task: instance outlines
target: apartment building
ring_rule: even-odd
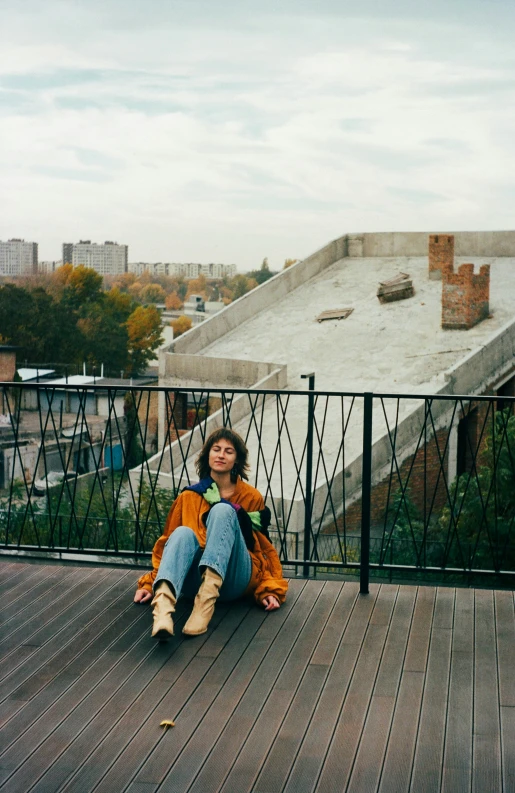
[[[152,275],[165,275],[173,277],[183,276],[186,279],[196,278],[201,274],[208,278],[217,278],[230,277],[236,274],[237,269],[235,264],[210,263],[209,264],[189,263],[155,263],[137,262],[128,264],[128,271],[138,275],[148,272]]]
[[[127,272],[128,268],[128,246],[109,241],[102,244],[93,243],[89,240],[82,240],[77,243],[63,243],[63,262],[78,266],[82,265],[93,269],[101,275],[115,275]]]
[[[38,272],[38,243],[32,242],[26,242],[25,240],[14,238],[5,242],[0,241],[0,275],[9,276],[17,276],[30,275]]]

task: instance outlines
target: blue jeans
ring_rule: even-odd
[[[220,589],[220,599],[225,601],[237,599],[243,595],[250,581],[252,569],[251,559],[243,538],[235,510],[228,504],[218,503],[211,507],[207,519],[207,535],[205,549],[201,549],[193,529],[183,526],[177,527],[167,540],[154,585],[154,591],[159,581],[164,580],[173,586],[177,600],[181,594],[191,598],[195,597],[201,583],[201,572],[198,567],[210,567],[222,577],[223,583]]]

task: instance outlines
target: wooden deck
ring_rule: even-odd
[[[1,677],[0,789],[9,793],[46,792],[165,793],[281,793],[332,792],[425,793],[431,791],[493,793],[515,791],[515,628],[513,592],[387,585],[373,586],[370,596],[359,596],[356,583],[292,580],[287,605],[269,616],[249,602],[217,607],[211,630],[205,636],[184,640],[180,631],[186,606],[179,607],[177,636],[167,644],[156,644],[150,637],[150,609],[132,604],[135,571],[6,563],[0,565],[3,628],[0,639]],[[175,727],[165,732],[159,725],[162,719],[175,719]]]

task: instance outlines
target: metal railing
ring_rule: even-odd
[[[249,448],[252,482],[262,493],[272,512],[271,535],[283,563],[306,576],[339,571],[359,575],[362,593],[368,591],[370,576],[399,576],[422,580],[470,581],[490,576],[509,581],[515,572],[515,418],[512,414],[514,397],[380,394],[314,391],[314,376],[309,374],[307,391],[240,389],[169,389],[154,387],[51,386],[44,383],[4,383],[0,389],[0,547],[5,552],[76,554],[105,558],[147,560],[177,493],[196,478],[195,459],[210,431],[222,425],[237,429]]]

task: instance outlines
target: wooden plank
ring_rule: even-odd
[[[15,565],[13,562],[7,561],[5,557],[0,556],[0,585],[6,581],[15,574]]]
[[[498,591],[493,594],[495,599],[496,631],[498,666],[499,688],[499,700],[501,707],[515,707],[515,676],[513,667],[515,644],[515,622],[513,592],[507,591]]]
[[[125,609],[129,600],[129,589],[127,585],[127,572],[123,571],[121,578],[117,583],[118,575],[107,575],[101,580],[94,583],[94,596],[89,589],[74,603],[73,612],[68,614],[69,620],[63,628],[57,631],[33,653],[28,663],[19,666],[3,679],[0,685],[0,698],[10,697],[21,701],[29,699],[60,670],[70,661],[70,657],[84,651],[89,643],[89,631],[88,624],[98,616],[103,598],[116,598],[118,594],[123,592],[125,601],[119,610]]]
[[[16,563],[11,565],[6,565],[6,569],[8,569],[9,573],[4,579],[0,581],[0,595],[8,594],[16,587],[19,585],[23,586],[34,575],[41,569],[38,565],[33,565]],[[4,566],[2,562],[2,570]]]
[[[231,770],[230,775],[221,788],[225,793],[237,792],[242,793],[253,788],[256,779],[282,724],[293,697],[297,690],[334,604],[334,598],[331,590],[324,586],[297,640],[272,687],[269,694],[261,700],[260,707],[253,711],[253,724],[245,742]],[[310,581],[307,586],[312,589],[317,582]]]
[[[209,785],[215,789],[221,784],[232,765],[274,684],[297,648],[301,647],[303,630],[309,616],[318,599],[323,586],[323,582],[308,582],[302,591],[297,602],[289,605],[289,612],[283,615],[283,623],[279,632],[272,635],[268,633],[275,623],[268,628],[268,620],[263,629],[266,643],[264,657],[248,685],[222,732],[216,746],[216,750],[209,759],[214,758],[220,760],[220,766],[215,769],[214,775],[209,777]],[[254,640],[252,647],[254,653],[260,654],[259,644]]]
[[[379,586],[373,585],[368,596],[361,596],[353,601],[354,606],[343,632],[342,638],[314,713],[309,725],[302,744],[301,750],[297,756],[285,788],[285,793],[306,793],[313,790],[320,773],[325,756],[336,727],[345,698],[363,643],[379,590]],[[357,596],[358,586],[353,584],[353,594]]]
[[[512,793],[515,789],[515,707],[511,706],[502,706],[500,709],[501,713],[501,717],[503,764],[503,789],[504,793]]]
[[[210,674],[201,689],[195,695],[181,714],[181,725],[182,734],[177,749],[182,750],[204,716],[207,709],[204,703],[207,697],[207,705],[211,705],[215,697],[211,693],[213,682]],[[159,785],[166,778],[165,788],[173,783],[167,775],[178,753],[175,747],[176,739],[174,739],[173,755],[169,763],[169,750],[165,751],[166,747],[159,747],[141,768],[134,781],[152,781]],[[305,608],[294,607],[293,614],[301,618],[300,626],[304,625],[311,610],[312,603],[316,601],[314,608],[324,609],[320,604],[326,603],[322,593],[319,597],[323,584],[319,582],[309,582],[304,589],[305,596],[301,599]],[[227,675],[225,658],[220,658],[219,673],[223,675],[225,681]],[[291,658],[291,654],[285,664],[284,659],[292,645],[288,645],[288,651],[283,647],[281,665],[283,670]],[[301,647],[305,632],[302,628],[296,647]],[[266,697],[266,692],[261,691],[261,705]],[[257,718],[256,708],[252,713],[252,722]],[[270,670],[273,680],[275,677],[274,672],[276,667],[272,666]],[[300,650],[298,662],[302,664],[302,654]],[[222,688],[217,686],[216,695]],[[291,621],[289,625],[291,630]]]
[[[292,581],[285,605],[277,612],[263,619],[263,613],[252,610],[238,629],[239,633],[247,633],[245,640],[248,646],[211,706],[206,708],[206,715],[199,720],[198,728],[193,727],[193,737],[188,741],[186,750],[180,754],[179,761],[186,757],[186,763],[198,761],[197,753],[202,758],[204,753],[209,751],[210,743],[216,740],[223,728],[227,715],[233,704],[247,688],[256,669],[260,668],[266,653],[287,621],[296,602],[305,586],[304,582]],[[132,738],[109,771],[96,788],[96,793],[109,793],[113,790],[121,790],[134,777],[156,745],[155,732],[139,726]],[[171,688],[158,704],[151,721],[157,724],[167,711],[172,709],[176,714],[179,703],[176,692]],[[183,768],[181,773],[180,763],[175,763],[173,776],[175,788],[180,784],[186,787]],[[176,734],[167,737],[174,743],[169,765],[178,754]],[[182,730],[183,717],[179,714],[176,721],[178,728]],[[180,746],[189,733],[187,728],[179,739]],[[138,784],[151,784],[155,790],[155,782],[139,783],[130,786],[136,789]],[[254,628],[256,620],[261,625],[254,636]],[[226,663],[225,653],[219,663]],[[202,698],[202,688],[199,693]]]
[[[181,738],[181,732],[191,730],[191,725],[187,725],[186,709],[195,701],[193,722],[197,725],[203,708],[209,704],[210,688],[217,689],[217,674],[224,671],[210,655],[198,656],[198,650],[211,641],[226,651],[227,644],[237,656],[241,649],[238,637],[238,627],[251,608],[256,621],[264,618],[264,613],[245,602],[233,604],[223,604],[225,615],[215,630],[210,633],[183,642],[185,655],[180,669],[176,670],[176,680],[171,689],[164,688],[159,678],[152,680],[151,685],[144,686],[143,678],[137,681],[128,681],[130,686],[130,708],[120,725],[121,729],[116,729],[120,712],[127,699],[127,686],[117,694],[109,704],[93,721],[76,746],[72,745],[68,753],[75,761],[76,772],[63,787],[63,791],[89,790],[99,782],[107,766],[124,750],[133,734],[141,729],[153,739],[154,759],[160,750],[172,754]],[[176,726],[165,733],[159,725],[164,718],[174,720]],[[203,684],[208,671],[212,681],[211,686]],[[138,745],[138,756],[141,763],[144,758]],[[230,674],[231,666],[224,673]],[[221,641],[220,635],[226,639]]]
[[[5,738],[5,750],[1,757],[0,781],[4,779],[5,772],[9,772],[8,776],[25,762],[29,754],[35,752],[90,692],[94,691],[101,681],[116,665],[119,660],[119,655],[110,651],[120,633],[127,631],[132,634],[134,642],[141,636],[141,629],[144,622],[144,616],[141,612],[134,621],[132,616],[138,612],[127,610],[113,631],[111,637],[103,636],[105,647],[103,651],[97,648],[97,658],[93,657],[89,648],[56,677],[43,691],[6,725],[2,733]],[[128,624],[124,616],[132,618],[134,622]]]
[[[385,646],[371,700],[365,724],[348,787],[348,793],[358,793],[377,790],[379,781],[403,666],[416,596],[416,587],[403,586],[399,590]]]
[[[501,723],[501,743],[503,786],[504,791],[515,790],[515,674],[513,668],[513,656],[515,645],[515,625],[513,592],[498,591],[494,593],[495,603],[499,689],[499,696]]]
[[[437,592],[434,618],[432,627],[428,661],[411,784],[411,788],[419,793],[440,793],[441,783],[450,668],[454,603],[454,590],[449,588],[438,588]]]
[[[62,755],[109,700],[138,669],[142,662],[151,658],[150,667],[164,664],[176,651],[178,644],[175,640],[167,644],[157,644],[149,638],[147,610],[133,605],[134,613],[138,615],[136,622],[123,632],[96,658],[88,651],[68,667],[65,674],[72,677],[77,674],[77,670],[84,672],[53,705],[45,714],[44,719],[39,719],[13,746],[2,760],[0,772],[0,783],[16,769],[16,773],[9,777],[9,790],[26,790],[29,782],[39,779],[49,767],[57,763],[55,771],[46,777],[45,784],[54,777],[54,783],[58,777],[64,782],[80,763],[71,764],[70,769],[63,768],[59,761]],[[184,619],[184,609],[181,613]]]
[[[472,764],[472,735],[474,652],[474,590],[456,589],[450,678],[442,780],[442,793],[469,793],[471,786]]]
[[[318,581],[316,587],[307,584],[300,594],[297,602],[289,596],[285,605],[273,616],[281,618],[281,622],[275,619],[266,621],[254,638],[241,662],[233,673],[205,716],[190,742],[174,767],[180,784],[188,783],[202,766],[201,772],[197,776],[192,789],[205,789],[205,778],[210,789],[216,790],[225,778],[268,694],[287,660],[292,647],[299,638],[307,616],[313,607],[322,584]],[[203,740],[207,740],[199,759],[194,756]],[[174,785],[175,774],[171,772],[166,785]],[[292,581],[291,587],[301,582]],[[207,762],[203,765],[207,755]]]
[[[322,770],[316,789],[324,793],[340,791],[346,789],[352,770],[355,756],[360,739],[389,629],[397,595],[398,587],[390,585],[382,585],[366,633],[363,643],[329,748],[323,764]]]
[[[0,679],[4,678],[15,666],[9,657],[17,647],[29,645],[36,648],[43,644],[54,633],[56,629],[66,618],[67,613],[78,599],[91,589],[97,580],[106,574],[101,571],[97,572],[91,569],[75,569],[66,577],[66,597],[62,591],[59,598],[48,603],[47,607],[35,612],[15,630],[14,630],[0,642],[1,663],[0,668]]]
[[[485,791],[502,791],[500,739],[500,723],[496,644],[493,597],[493,593],[489,591],[475,590],[475,644],[474,709],[473,769],[472,788],[473,793],[485,793]]]
[[[326,585],[327,594],[331,595],[334,605],[293,699],[264,764],[261,768],[253,790],[257,792],[263,790],[282,790],[311,720],[351,613],[357,596],[356,588],[342,588],[334,582]]]
[[[421,586],[418,590],[403,669],[392,721],[379,788],[380,793],[402,793],[409,790],[426,668],[435,598],[435,589]]]
[[[106,599],[105,608],[99,612],[98,601],[94,601],[81,615],[84,625],[80,632],[76,630],[69,642],[65,641],[64,631],[59,634],[64,646],[30,675],[30,670],[23,669],[25,676],[22,682],[10,680],[17,686],[12,693],[0,706],[0,723],[3,724],[19,710],[14,727],[5,726],[0,738],[5,749],[9,744],[8,735],[12,729],[21,734],[25,733],[34,721],[42,716],[45,711],[81,674],[76,665],[74,675],[70,674],[69,669],[73,661],[79,657],[84,665],[86,658],[96,658],[112,643],[118,634],[127,629],[137,618],[136,610],[126,605],[133,587],[128,587],[125,575],[122,579],[104,593],[102,600]],[[53,643],[52,639],[44,647],[50,647]],[[38,701],[27,704],[36,696]],[[73,630],[74,626],[70,626],[70,636]],[[107,598],[114,598],[110,602]]]
[[[23,565],[25,569],[21,571],[15,567],[15,571],[10,578],[11,585],[9,587],[4,581],[5,589],[2,593],[2,612],[1,614],[2,622],[7,622],[11,615],[22,609],[30,599],[29,593],[34,592],[35,587],[45,586],[47,580],[55,575],[58,568],[54,568],[47,566],[35,566]],[[32,567],[32,570],[26,569]]]

